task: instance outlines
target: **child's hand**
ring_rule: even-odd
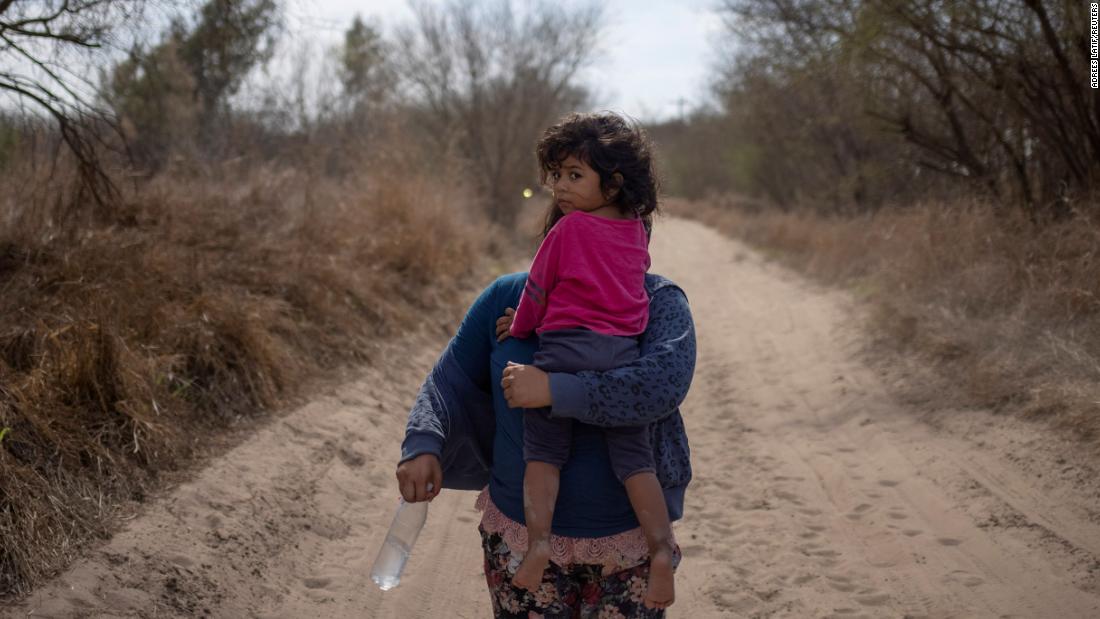
[[[498,342],[502,341],[510,336],[510,328],[514,319],[515,311],[514,309],[509,307],[505,309],[505,314],[496,321],[496,331]]]

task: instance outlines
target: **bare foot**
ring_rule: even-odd
[[[647,608],[656,608],[661,609],[666,608],[672,604],[675,598],[674,592],[673,549],[666,545],[660,547],[651,553],[648,587],[644,599],[644,603]]]
[[[512,583],[516,586],[531,592],[537,591],[540,587],[544,572],[549,563],[550,549],[548,541],[538,541],[531,544],[529,549],[512,579]]]

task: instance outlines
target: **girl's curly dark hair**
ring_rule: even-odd
[[[648,235],[652,228],[652,217],[658,210],[657,197],[659,185],[654,168],[651,143],[645,131],[635,122],[626,120],[613,112],[573,113],[566,116],[545,131],[535,146],[540,172],[540,182],[545,184],[550,173],[560,168],[562,161],[571,155],[583,161],[599,174],[601,192],[606,196],[614,193],[613,203],[625,214],[634,213],[643,220]],[[552,204],[546,216],[543,232],[543,238],[564,214],[556,204]]]

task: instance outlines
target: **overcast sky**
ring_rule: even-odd
[[[683,99],[687,110],[707,96],[707,72],[713,61],[712,40],[719,34],[721,21],[711,9],[715,0],[605,0],[602,49],[580,79],[596,93],[597,107],[615,110],[644,120],[665,119],[679,114],[679,99]],[[411,18],[407,3],[401,0],[288,0],[288,27],[299,36],[314,36],[327,43],[336,43],[357,12],[365,18],[374,18],[386,29]]]

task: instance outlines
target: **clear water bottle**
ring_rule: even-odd
[[[427,501],[408,503],[402,499],[396,512],[383,544],[371,570],[371,580],[385,592],[398,585],[404,568],[416,540],[426,520],[428,505]]]

